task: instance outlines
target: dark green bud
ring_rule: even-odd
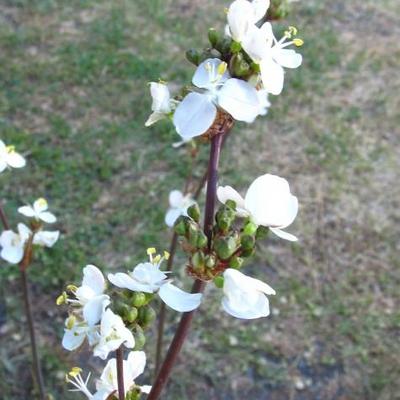
[[[255,244],[255,239],[253,236],[247,235],[243,235],[241,238],[241,245],[244,250],[249,250],[254,248]]]
[[[235,219],[236,214],[234,210],[234,209],[231,208],[226,206],[222,206],[218,211],[215,218],[216,218],[217,225],[220,230],[224,232],[227,232],[230,228]]]
[[[144,293],[145,295],[146,301],[145,305],[147,305],[152,299],[153,301],[154,295],[153,293]]]
[[[251,222],[248,222],[244,228],[243,233],[243,234],[248,235],[252,235],[252,236],[256,234],[258,227],[257,225]]]
[[[130,323],[133,323],[136,319],[138,315],[138,309],[135,307],[131,307],[133,308],[129,308],[129,310],[125,313],[125,317],[124,319]]]
[[[193,49],[189,49],[186,53],[186,56],[187,60],[197,66],[201,63],[201,55],[197,50]]]
[[[205,259],[204,255],[201,251],[197,251],[192,257],[191,259],[192,265],[195,268],[193,269],[199,270],[203,269],[205,265]]]
[[[126,394],[125,399],[126,400],[140,400],[141,394],[140,390],[134,388]],[[112,397],[113,399],[116,397]]]
[[[231,200],[227,200],[225,204],[227,206],[225,207],[232,208],[230,209],[236,210],[237,205],[235,201]]]
[[[140,350],[144,347],[146,340],[146,338],[142,328],[138,325],[136,325],[134,336],[135,340],[135,345],[134,350],[136,351]]]
[[[210,28],[208,32],[208,37],[209,41],[212,46],[212,47],[216,48],[217,45],[220,39],[220,35],[219,34],[214,28]]]
[[[140,308],[138,313],[138,317],[140,321],[140,325],[145,327],[149,325],[153,322],[156,317],[156,313],[152,307],[150,306],[146,306],[141,308]]]
[[[255,248],[253,248],[251,249],[244,250],[241,252],[241,256],[245,258],[247,258],[253,256],[255,252]]]
[[[256,233],[256,238],[257,240],[264,239],[268,236],[269,232],[269,228],[263,226],[259,226]]]
[[[187,227],[188,223],[187,221],[187,217],[183,216],[180,216],[176,221],[174,225],[174,230],[178,236],[185,236],[187,232]]]
[[[215,267],[217,262],[216,257],[213,255],[207,255],[205,258],[205,264],[206,268],[211,269]]]
[[[241,44],[238,42],[234,41],[233,40],[230,46],[230,48],[231,52],[235,54],[240,52],[242,48]]]
[[[197,248],[201,249],[206,247],[208,243],[208,239],[204,232],[200,231],[198,232],[197,243]]]
[[[235,239],[232,237],[227,237],[225,238],[219,238],[215,241],[214,248],[217,254],[220,259],[225,260],[229,259],[235,252],[237,248],[237,244]]]
[[[256,74],[260,73],[261,69],[260,71],[260,65],[256,63],[252,63],[251,66],[252,71],[256,73]]]
[[[231,58],[230,65],[230,70],[234,76],[243,77],[247,76],[251,72],[251,68],[250,66],[245,60],[242,53],[237,53]]]
[[[242,266],[244,261],[243,258],[239,257],[233,257],[230,261],[229,263],[229,267],[235,269],[240,269]]]
[[[134,292],[132,296],[132,305],[139,308],[143,306],[147,303],[147,301],[145,293],[141,292]]]
[[[222,287],[223,289],[224,284],[224,280],[223,276],[218,276],[214,278],[214,283],[216,287],[221,289]]]
[[[215,48],[223,55],[227,55],[230,53],[230,49],[232,41],[232,40],[228,38],[224,38],[226,39],[221,40],[216,44]]]
[[[200,218],[200,209],[197,203],[195,203],[187,209],[187,212],[188,216],[192,218],[195,222],[199,222]]]
[[[189,224],[187,234],[187,238],[191,246],[196,247],[197,247],[197,240],[199,235],[198,234],[200,230],[199,229],[198,224],[191,221]]]

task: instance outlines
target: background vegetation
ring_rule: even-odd
[[[301,238],[297,246],[271,237],[260,249],[256,258],[246,269],[275,287],[278,293],[272,300],[273,317],[246,323],[227,316],[219,309],[219,292],[209,286],[206,301],[198,315],[165,399],[357,399],[400,400],[399,333],[399,170],[400,80],[398,72],[400,23],[397,0],[303,1],[297,2],[292,14],[278,26],[297,25],[304,41],[304,67],[287,73],[287,84],[282,96],[273,99],[270,114],[253,126],[237,126],[223,153],[221,183],[245,189],[253,178],[267,171],[287,177],[302,206],[299,218],[291,230]],[[6,199],[5,210],[15,223],[15,207],[45,194],[58,217],[63,238],[52,251],[43,252],[30,272],[47,386],[56,399],[78,399],[67,391],[63,379],[65,371],[76,364],[97,370],[102,366],[89,360],[84,353],[71,355],[60,348],[65,312],[56,308],[54,301],[66,282],[77,280],[85,263],[93,263],[107,271],[132,266],[145,257],[145,249],[153,244],[160,249],[167,247],[169,232],[161,229],[170,189],[181,188],[189,163],[184,149],[174,150],[170,143],[179,139],[168,122],[146,130],[143,125],[151,107],[146,82],[162,78],[178,85],[190,79],[194,69],[183,58],[184,49],[205,45],[208,26],[223,29],[225,1],[195,0],[0,0],[0,138],[15,145],[28,156],[29,166],[24,170],[1,176],[1,198]],[[2,399],[30,399],[29,343],[22,316],[17,269],[3,264],[0,269],[0,389]],[[146,383],[151,379],[154,342],[150,339],[146,348],[150,360]],[[170,313],[170,337],[179,315]]]

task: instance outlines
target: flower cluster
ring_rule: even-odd
[[[153,101],[152,108],[153,113],[145,124],[149,126],[165,117],[171,117],[177,132],[185,141],[206,134],[213,125],[220,113],[227,114],[237,121],[252,123],[258,116],[266,114],[269,107],[268,94],[278,95],[282,92],[284,81],[284,68],[298,68],[302,62],[302,56],[288,46],[301,46],[304,42],[297,37],[297,29],[291,25],[285,32],[282,38],[278,40],[275,36],[270,22],[263,22],[269,8],[269,0],[235,0],[227,11],[227,23],[224,35],[221,35],[212,28],[209,32],[210,47],[201,52],[189,50],[186,57],[197,67],[192,80],[192,87],[184,90],[182,94],[172,99],[168,88],[164,82],[150,84]]]

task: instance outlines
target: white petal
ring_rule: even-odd
[[[65,330],[65,332],[62,341],[62,345],[66,350],[71,351],[75,350],[80,347],[83,343],[85,339],[86,335],[82,332],[78,332],[75,328],[70,330]]]
[[[20,222],[17,226],[19,235],[21,239],[22,242],[25,242],[29,238],[32,233],[32,232],[25,224],[21,223]]]
[[[218,72],[218,68],[222,62],[221,60],[216,58],[212,59],[210,58],[201,63],[197,68],[195,73],[192,79],[192,83],[196,86],[200,88],[206,89],[210,89],[216,86],[216,84],[221,84],[226,81],[230,77],[227,69],[221,77]]]
[[[258,22],[260,20],[265,16],[270,5],[270,0],[253,0],[251,4],[253,8],[254,18],[254,22]]]
[[[207,95],[196,93],[191,93],[184,98],[184,99],[177,108],[174,114],[173,121],[179,135],[186,140],[203,134],[210,128],[214,121],[217,114],[217,110],[215,106]]]
[[[202,294],[198,293],[194,294],[188,293],[182,290],[171,284],[171,282],[168,282],[160,287],[159,294],[160,298],[170,307],[175,310],[179,312],[188,312],[198,308],[201,302]]]
[[[102,296],[97,296],[90,300],[84,305],[83,310],[83,314],[84,318],[88,325],[92,327],[98,323],[101,319],[103,313],[105,309],[110,303],[109,296],[107,295],[100,295]]]
[[[242,42],[242,47],[254,62],[260,63],[263,58],[268,56],[271,52],[272,38],[273,38],[272,29],[270,23],[266,23],[260,28],[254,25],[249,28],[247,33]]]
[[[246,308],[242,305],[239,307],[235,307],[225,296],[222,301],[222,305],[225,311],[231,315],[237,318],[244,319],[254,319],[263,317],[267,317],[270,313],[269,305],[269,301],[267,297],[260,294],[258,297],[258,301],[251,307]]]
[[[271,232],[272,232],[277,236],[281,238],[289,241],[294,242],[298,241],[298,238],[292,234],[289,233],[281,230],[282,229],[276,228],[270,228]]]
[[[15,152],[12,152],[7,155],[7,164],[14,168],[21,168],[25,166],[26,164],[26,162],[24,158],[19,154]]]
[[[246,0],[235,0],[231,5],[228,11],[227,17],[231,35],[234,40],[238,42],[242,41],[246,34],[250,25],[255,23],[254,18],[254,10],[250,2]]]
[[[250,214],[245,210],[245,202],[243,198],[235,189],[230,186],[220,186],[217,190],[217,196],[219,201],[224,204],[229,200],[233,200],[236,204],[237,208],[237,212],[238,216],[242,217],[246,217]]]
[[[112,284],[120,288],[124,288],[133,291],[139,291],[149,293],[153,293],[154,289],[149,285],[140,283],[135,280],[129,275],[125,273],[118,273],[114,274],[109,274],[108,279]]]
[[[182,211],[179,209],[169,209],[166,214],[165,217],[165,222],[168,227],[173,227],[177,219],[182,215]]]
[[[273,48],[272,51],[272,56],[276,62],[282,66],[282,67],[291,68],[298,68],[302,63],[302,55],[298,53],[291,49],[281,49],[277,48],[277,49]]]
[[[146,356],[144,352],[142,351],[133,351],[128,354],[127,361],[126,360],[129,381],[131,382],[133,381],[139,376],[143,373],[146,365]]]
[[[35,234],[33,241],[33,244],[41,246],[49,247],[50,249],[58,240],[60,235],[60,231],[40,231]]]
[[[32,218],[36,216],[36,214],[34,210],[31,206],[21,206],[23,207],[19,207],[17,211],[21,214],[27,217]]]
[[[19,246],[13,246],[9,247],[3,247],[0,254],[1,258],[2,258],[6,261],[12,264],[18,264],[22,259],[24,255],[24,248]]]
[[[105,289],[105,280],[103,275],[101,271],[96,266],[92,265],[87,265],[83,270],[83,276],[82,286],[87,286],[91,288],[96,295],[99,295],[103,293]]]
[[[48,204],[46,200],[42,198],[38,199],[33,203],[33,208],[38,215],[40,213],[47,210],[48,208]]]
[[[171,111],[170,102],[170,93],[168,88],[166,84],[152,82],[150,85],[150,89],[153,100],[152,107],[152,111],[166,114]]]
[[[257,116],[259,115],[260,105],[256,89],[246,82],[245,81],[233,78],[228,80],[218,94],[218,104],[231,115],[236,120],[250,123],[254,121]]]
[[[153,112],[149,117],[145,123],[145,126],[148,127],[165,118],[166,118],[166,114],[157,112]]]
[[[183,202],[184,196],[182,192],[178,190],[174,190],[170,192],[169,197],[169,203],[171,207],[175,208],[179,208],[181,207]]]
[[[282,67],[278,64],[270,57],[266,57],[261,61],[260,66],[262,80],[264,88],[270,93],[274,95],[278,95],[282,92],[284,80],[284,71]]]
[[[8,166],[6,162],[4,162],[6,161],[0,158],[0,173],[4,171],[5,169],[6,171],[7,166]]]
[[[57,219],[51,212],[41,212],[39,215],[40,219],[45,222],[48,223],[54,223],[58,220]]]
[[[152,386],[148,385],[144,385],[140,386],[140,389],[142,393],[149,394],[152,388]]]

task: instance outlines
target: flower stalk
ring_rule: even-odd
[[[119,400],[125,400],[125,395],[124,376],[124,369],[123,362],[124,358],[123,349],[121,345],[116,351],[117,376],[118,386],[118,396]]]

